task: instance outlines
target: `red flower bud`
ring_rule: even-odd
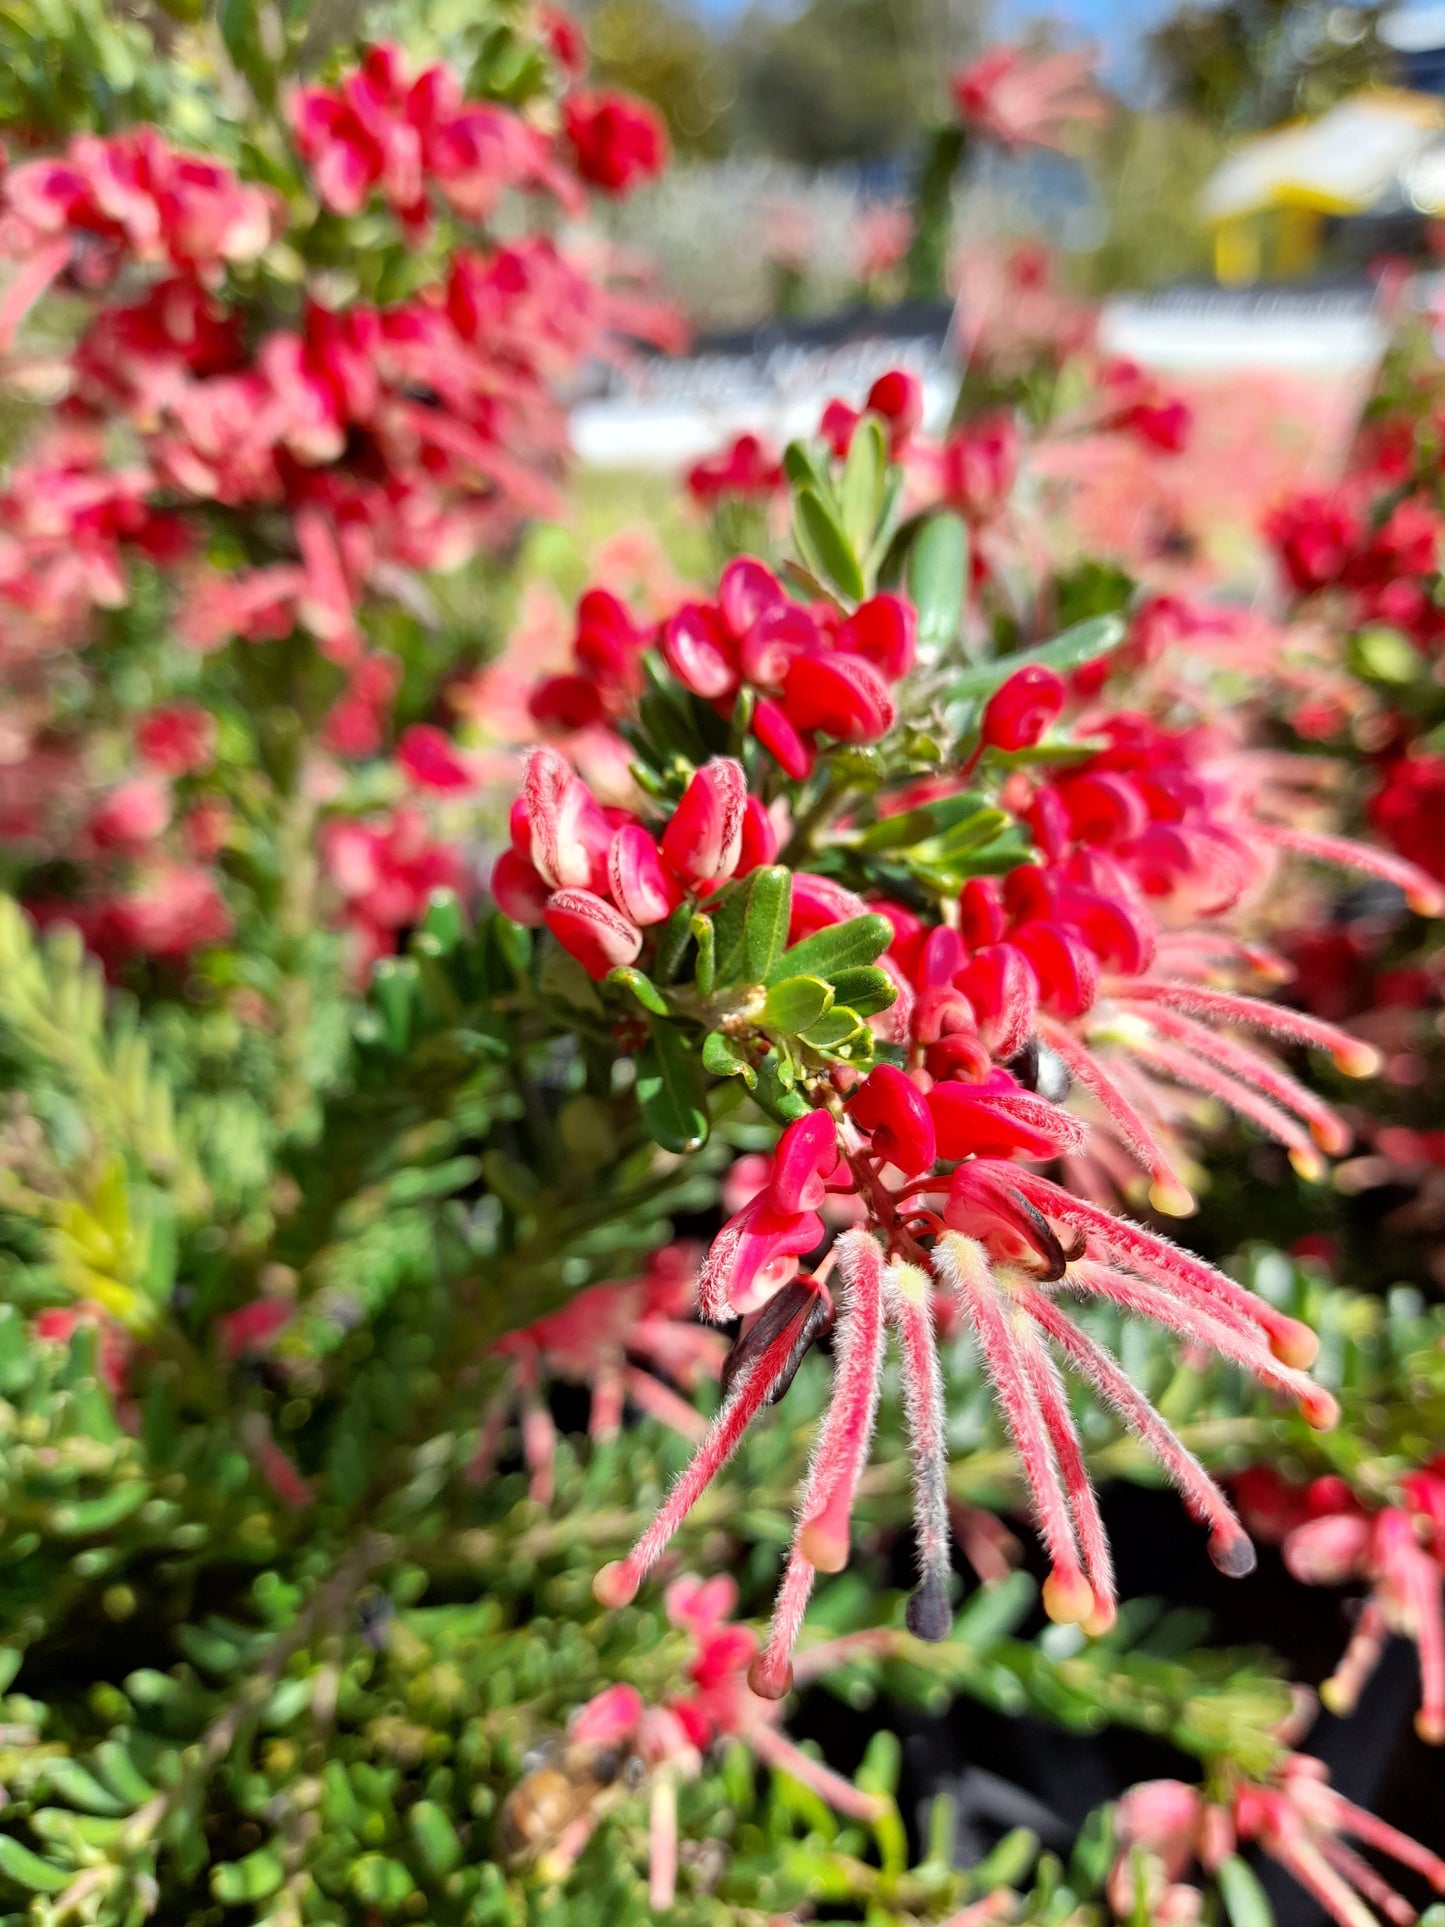
[[[611,969],[633,964],[642,948],[642,932],[602,898],[587,889],[567,888],[554,892],[546,906],[543,920],[559,942],[595,980],[604,978]]]
[[[661,651],[670,671],[690,692],[711,702],[729,696],[738,686],[738,673],[731,641],[717,613],[709,606],[691,603],[676,611],[662,627]]]
[[[396,761],[405,776],[417,787],[441,793],[471,788],[475,781],[474,774],[445,732],[431,725],[413,725],[404,732],[398,745]]]
[[[830,1112],[819,1108],[788,1125],[779,1141],[774,1157],[772,1174],[766,1196],[769,1207],[780,1214],[817,1211],[825,1196],[825,1181],[838,1165],[836,1124]]]
[[[740,858],[743,823],[747,799],[746,776],[740,763],[730,758],[714,758],[694,775],[661,839],[662,856],[674,873],[693,884],[717,882],[732,875]]]
[[[876,743],[892,728],[897,716],[897,706],[884,678],[872,664],[854,655],[804,656],[790,664],[784,689],[784,706],[790,722],[799,730],[819,729],[843,742]]]
[[[911,604],[893,593],[881,593],[864,602],[839,628],[836,640],[840,650],[869,660],[891,683],[900,680],[913,668],[916,652],[917,616]]]
[[[498,857],[491,875],[491,891],[499,909],[514,922],[530,927],[541,927],[551,893],[550,888],[528,860],[507,849]]]
[[[681,898],[676,882],[663,870],[656,843],[641,825],[627,825],[615,832],[609,852],[608,873],[611,893],[618,908],[634,923],[643,927],[663,921]]]
[[[729,561],[722,571],[718,587],[718,606],[727,629],[734,638],[741,641],[765,613],[790,606],[781,582],[765,564],[750,556],[738,556]]]
[[[815,753],[778,704],[763,697],[755,704],[752,726],[754,736],[772,756],[784,773],[794,781],[803,781],[811,774],[815,763]]]
[[[773,864],[779,849],[779,840],[771,818],[761,799],[750,795],[745,809],[741,839],[741,851],[733,874],[739,877],[749,875],[754,869]]]
[[[544,679],[532,692],[528,704],[530,713],[539,724],[563,731],[574,731],[594,726],[603,719],[604,709],[600,693],[595,682],[580,674],[561,674]]]
[[[904,1072],[893,1065],[877,1065],[846,1106],[858,1125],[871,1134],[873,1149],[910,1177],[931,1169],[936,1157],[936,1136],[932,1114],[920,1090]]]
[[[981,724],[981,739],[985,744],[1008,752],[1036,745],[1062,711],[1066,696],[1066,685],[1056,672],[1038,664],[1016,670],[991,696],[985,708]]]
[[[897,455],[920,424],[923,412],[923,387],[916,377],[902,370],[892,370],[879,377],[870,388],[866,403],[867,410],[881,417],[887,427],[891,454]]]

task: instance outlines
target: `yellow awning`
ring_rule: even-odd
[[[1266,210],[1291,207],[1333,216],[1360,213],[1379,202],[1445,133],[1445,100],[1402,90],[1374,89],[1357,94],[1316,119],[1291,122],[1242,146],[1215,171],[1201,193],[1199,207],[1204,220],[1213,226]]]

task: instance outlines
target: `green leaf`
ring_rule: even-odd
[[[646,973],[631,967],[618,967],[608,972],[605,982],[629,990],[640,1005],[651,1013],[662,1016],[669,1016],[669,1007],[663,997]]]
[[[783,454],[783,467],[790,484],[795,487],[810,486],[821,496],[826,494],[829,486],[825,455],[820,444],[794,441],[788,444]]]
[[[799,549],[810,569],[854,601],[861,600],[866,593],[866,586],[859,562],[835,513],[812,488],[805,486],[796,491],[794,498],[794,529]]]
[[[432,1801],[420,1800],[413,1805],[407,1815],[408,1824],[426,1873],[433,1879],[442,1879],[456,1868],[462,1858],[463,1848],[454,1826],[444,1809]]]
[[[866,554],[872,543],[880,514],[888,468],[887,448],[880,423],[870,414],[857,425],[847,456],[839,491],[842,526],[847,540],[856,556]]]
[[[1216,1879],[1224,1906],[1232,1927],[1274,1927],[1274,1917],[1270,1903],[1260,1882],[1249,1864],[1237,1855],[1229,1855],[1221,1862],[1216,1872]]]
[[[802,1041],[816,1050],[833,1051],[861,1032],[862,1023],[856,1011],[840,1004],[836,1004],[802,1033]]]
[[[384,1038],[388,1049],[395,1055],[404,1051],[409,1040],[419,989],[419,966],[414,958],[385,957],[375,965],[372,982],[373,996],[382,1016]]]
[[[1041,646],[973,666],[954,681],[948,692],[951,700],[986,698],[1015,672],[1023,667],[1042,666],[1063,672],[1107,654],[1121,645],[1127,633],[1127,624],[1117,615],[1102,615],[1077,624]]]
[[[210,1881],[213,1896],[224,1905],[234,1905],[250,1901],[263,1901],[279,1891],[285,1880],[285,1866],[279,1855],[268,1848],[261,1848],[235,1862],[217,1864],[211,1868]]]
[[[820,1019],[832,1007],[834,995],[831,985],[817,976],[797,975],[780,980],[768,990],[762,1020],[765,1026],[791,1036],[806,1030]]]
[[[74,1758],[58,1757],[45,1762],[45,1778],[53,1792],[72,1807],[86,1813],[105,1816],[116,1816],[130,1811],[129,1805],[110,1791]]]
[[[897,999],[899,989],[886,972],[874,966],[859,966],[837,972],[832,980],[837,1005],[849,1007],[861,1017],[868,1017],[890,1008]]]
[[[414,1890],[414,1881],[404,1863],[376,1852],[367,1852],[353,1863],[349,1876],[350,1887],[360,1901],[385,1913],[396,1913],[404,1907]]]
[[[969,538],[962,520],[952,514],[942,513],[931,518],[915,538],[908,553],[905,574],[908,593],[918,612],[918,643],[927,650],[944,649],[957,639],[965,603],[969,571]]]
[[[796,1087],[795,1074],[791,1058],[783,1051],[775,1048],[768,1051],[757,1068],[756,1102],[770,1115],[784,1124],[804,1115],[812,1108],[807,1099]]]
[[[819,976],[831,980],[841,971],[871,964],[889,947],[894,935],[892,924],[883,916],[872,913],[821,929],[783,953],[769,974],[768,983],[799,975]]]
[[[783,866],[769,866],[753,873],[743,929],[742,981],[752,984],[763,983],[784,949],[791,915],[791,873]]]
[[[679,1155],[697,1150],[706,1141],[709,1127],[698,1062],[691,1045],[671,1022],[653,1022],[650,1042],[638,1061],[637,1090],[643,1122],[652,1138],[661,1148]]]
[[[0,1833],[0,1877],[28,1890],[46,1893],[58,1893],[69,1884],[72,1875],[52,1866],[10,1835]]]
[[[654,961],[653,976],[664,985],[674,981],[691,936],[691,910],[686,902],[678,905],[661,927]]]
[[[757,1075],[747,1055],[736,1041],[718,1031],[711,1031],[704,1037],[701,1055],[703,1068],[711,1075],[721,1077],[740,1077],[749,1090],[756,1087]]]
[[[710,917],[701,912],[691,915],[689,927],[698,947],[694,975],[697,990],[702,997],[710,997],[715,987],[716,975],[716,955],[715,930]]]

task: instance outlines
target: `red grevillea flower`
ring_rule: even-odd
[[[763,1763],[796,1779],[846,1817],[870,1824],[880,1818],[887,1805],[799,1749],[779,1728],[779,1707],[749,1690],[748,1674],[758,1646],[751,1628],[731,1622],[737,1603],[737,1585],[726,1573],[705,1580],[685,1574],[670,1584],[663,1602],[669,1621],[692,1640],[682,1689],[657,1705],[648,1705],[634,1688],[623,1684],[607,1688],[578,1711],[571,1724],[572,1737],[611,1748],[631,1748],[646,1770],[650,1783],[649,1900],[654,1911],[670,1910],[675,1898],[678,1851],[676,1784],[700,1773],[703,1754],[722,1740],[741,1739]],[[868,1633],[813,1647],[800,1663],[800,1673],[815,1680],[876,1640]],[[585,1822],[563,1849],[567,1865],[579,1854],[592,1828]],[[549,1859],[554,1876],[566,1871],[555,1852]]]
[[[1418,1648],[1422,1690],[1416,1729],[1428,1744],[1445,1744],[1445,1460],[1442,1456],[1399,1479],[1396,1503],[1369,1507],[1338,1476],[1323,1477],[1305,1486],[1290,1485],[1269,1467],[1253,1468],[1236,1482],[1237,1499],[1248,1521],[1263,1536],[1279,1540],[1290,1573],[1304,1585],[1337,1585],[1359,1580],[1369,1588],[1344,1656],[1319,1693],[1329,1710],[1342,1716],[1353,1712],[1391,1634],[1411,1639]]]
[[[1073,1323],[1062,1303],[1068,1295],[1100,1297],[1241,1365],[1267,1386],[1295,1399],[1314,1425],[1333,1423],[1335,1402],[1303,1375],[1314,1336],[1215,1269],[1143,1228],[1073,1196],[1015,1159],[1055,1155],[1081,1140],[1079,1124],[999,1070],[980,1083],[917,1084],[887,1065],[871,1072],[843,1118],[819,1109],[787,1127],[764,1185],[718,1235],[700,1274],[699,1307],[707,1318],[745,1317],[724,1377],[724,1401],[690,1465],[630,1555],[597,1574],[597,1596],[611,1606],[627,1602],[757,1412],[781,1396],[831,1312],[825,1277],[837,1266],[833,1389],[813,1457],[769,1641],[751,1673],[755,1690],[774,1697],[788,1691],[790,1657],[816,1574],[847,1563],[853,1505],[871,1440],[888,1328],[899,1343],[913,1460],[920,1582],[909,1608],[909,1626],[922,1637],[942,1638],[950,1625],[942,1394],[933,1327],[933,1296],[941,1290],[973,1336],[1028,1478],[1052,1567],[1043,1595],[1052,1617],[1103,1629],[1116,1609],[1107,1542],[1056,1359],[1080,1373],[1160,1461],[1210,1535],[1210,1552],[1222,1570],[1239,1575],[1253,1566],[1253,1548],[1224,1495],[1105,1349]],[[812,1277],[799,1276],[799,1260],[823,1241],[817,1209],[829,1189],[854,1191],[871,1226],[844,1232]],[[934,1146],[953,1163],[952,1171],[932,1169]]]
[[[1347,1841],[1352,1839],[1391,1858],[1424,1877],[1438,1892],[1445,1892],[1445,1860],[1342,1796],[1330,1786],[1323,1762],[1291,1752],[1266,1782],[1238,1781],[1221,1802],[1209,1801],[1200,1790],[1177,1781],[1145,1782],[1130,1789],[1119,1803],[1117,1818],[1120,1852],[1108,1881],[1110,1902],[1120,1919],[1128,1919],[1152,1899],[1151,1918],[1171,1918],[1161,1887],[1179,1882],[1196,1861],[1211,1873],[1242,1843],[1256,1843],[1288,1872],[1339,1927],[1378,1927],[1373,1908],[1398,1927],[1411,1927],[1416,1911]],[[1146,1894],[1139,1892],[1139,1873],[1144,1875]]]
[[[626,1401],[695,1442],[705,1429],[695,1409],[674,1387],[687,1391],[720,1372],[727,1347],[722,1337],[693,1323],[698,1256],[696,1247],[674,1243],[654,1253],[638,1279],[589,1286],[559,1311],[503,1337],[493,1350],[511,1363],[511,1384],[491,1401],[483,1417],[481,1441],[468,1475],[479,1484],[491,1475],[506,1418],[515,1405],[520,1411],[523,1455],[530,1475],[529,1496],[539,1504],[549,1504],[554,1490],[555,1426],[541,1390],[549,1380],[585,1386],[590,1393],[589,1436],[598,1441],[616,1437]]]

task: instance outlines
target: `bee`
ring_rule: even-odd
[[[582,1743],[560,1733],[544,1735],[524,1757],[524,1776],[504,1799],[497,1819],[497,1846],[502,1861],[510,1866],[536,1865],[560,1847],[566,1848],[569,1835],[580,1844],[607,1813],[641,1785],[647,1773],[643,1759],[625,1748]]]

